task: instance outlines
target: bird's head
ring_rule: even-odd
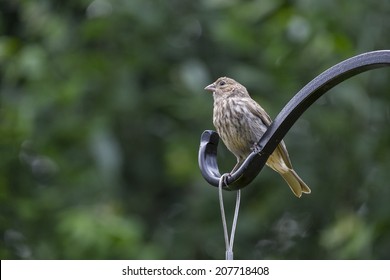
[[[220,97],[241,96],[248,96],[248,93],[245,87],[233,79],[226,77],[220,77],[213,83],[205,87],[205,90],[209,91],[213,93],[214,93],[214,97]]]

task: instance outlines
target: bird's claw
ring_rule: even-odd
[[[257,154],[260,153],[261,149],[258,145],[258,143],[254,143],[252,147],[250,149],[252,152]]]

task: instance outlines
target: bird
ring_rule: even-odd
[[[213,83],[205,87],[205,90],[212,92],[214,101],[213,108],[213,123],[221,139],[230,152],[234,154],[237,159],[237,163],[233,169],[232,173],[240,167],[250,153],[257,148],[257,143],[270,125],[272,121],[270,117],[264,109],[254,100],[250,96],[247,90],[243,85],[231,78],[225,77],[220,77]],[[266,165],[281,175],[297,198],[301,197],[303,193],[307,194],[312,193],[310,189],[294,170],[284,141],[282,140],[267,160]]]

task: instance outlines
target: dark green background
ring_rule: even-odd
[[[390,48],[390,2],[386,0],[341,1],[279,0],[246,1],[230,0],[171,0],[96,0],[44,1],[0,0],[0,258],[5,259],[220,259],[224,257],[224,243],[216,188],[209,186],[200,175],[197,160],[200,134],[206,129],[212,129],[212,96],[202,89],[220,76],[229,76],[243,83],[254,98],[274,117],[296,92],[321,72],[347,58],[368,51]],[[241,259],[389,259],[390,253],[390,69],[384,68],[359,75],[334,88],[311,107],[292,128],[285,138],[295,169],[312,189],[312,194],[297,200],[280,176],[269,169],[264,169],[251,185],[244,189],[235,242],[235,257]],[[221,145],[219,160],[224,172],[229,171],[235,163],[234,157]],[[225,200],[229,222],[234,205],[234,193],[226,193]]]

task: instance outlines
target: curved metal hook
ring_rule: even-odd
[[[226,190],[235,190],[243,188],[253,180],[263,168],[268,158],[292,126],[303,113],[320,97],[336,85],[353,76],[366,71],[382,67],[390,66],[390,50],[382,50],[364,53],[343,61],[339,63],[320,74],[299,91],[285,106],[278,115],[258,142],[259,152],[250,154],[238,170],[228,176],[226,180],[227,185]],[[206,181],[212,185],[217,187],[221,176],[217,162],[217,148],[219,140],[219,136],[215,131],[207,130],[202,133],[198,159],[201,172]]]

